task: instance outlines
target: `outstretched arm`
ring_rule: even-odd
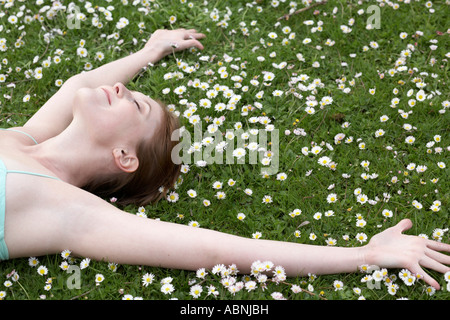
[[[40,109],[24,126],[25,131],[33,136],[37,141],[41,142],[60,133],[69,125],[72,120],[72,101],[78,89],[85,87],[95,88],[101,85],[113,85],[118,82],[127,83],[144,67],[157,62],[174,51],[180,51],[191,47],[204,48],[198,39],[202,39],[205,36],[193,29],[188,30],[182,29],[176,30],[156,30],[142,49],[130,55],[106,64],[93,70],[81,73],[70,78],[63,85]]]
[[[423,271],[422,267],[431,269],[444,273],[449,271],[450,257],[437,251],[450,252],[450,245],[402,234],[413,225],[410,220],[403,220],[393,227],[378,234],[365,246],[351,248],[309,245],[260,239],[250,239],[210,230],[143,218],[114,209],[96,210],[97,214],[88,214],[75,218],[71,225],[83,225],[85,228],[77,228],[76,241],[71,241],[72,250],[82,256],[124,264],[139,264],[189,270],[196,270],[201,267],[210,268],[217,264],[235,264],[242,273],[249,273],[251,264],[258,260],[267,260],[284,267],[288,276],[301,276],[309,273],[320,274],[332,274],[354,272],[362,265],[375,265],[381,268],[407,268],[412,272],[423,276],[424,281],[438,289],[439,283]]]

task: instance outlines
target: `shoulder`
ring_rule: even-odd
[[[0,143],[19,143],[22,145],[32,145],[40,143],[35,137],[35,132],[27,128],[21,127],[13,127],[9,128],[0,128]]]
[[[7,193],[8,206],[10,210],[19,211],[35,212],[37,214],[52,215],[56,215],[60,217],[69,216],[80,216],[80,214],[89,213],[92,217],[92,214],[100,210],[115,210],[115,207],[107,201],[99,197],[80,188],[60,180],[53,179],[42,177],[37,177],[24,174],[15,174],[13,179],[9,179]]]

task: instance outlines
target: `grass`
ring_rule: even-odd
[[[233,129],[236,122],[241,122],[244,131],[266,128],[263,124],[251,122],[254,117],[267,116],[279,134],[279,150],[273,155],[279,159],[278,173],[286,173],[286,181],[277,180],[277,175],[261,176],[262,164],[213,164],[202,168],[191,163],[175,191],[180,199],[174,203],[164,200],[155,205],[142,208],[130,206],[123,209],[133,214],[144,210],[147,217],[184,224],[196,221],[203,227],[248,237],[259,231],[265,239],[325,245],[328,238],[334,238],[339,246],[360,246],[354,235],[361,232],[369,237],[405,218],[411,218],[415,226],[407,233],[432,237],[434,230],[449,228],[449,195],[448,168],[439,168],[438,163],[448,164],[448,71],[449,45],[445,13],[449,9],[445,1],[398,3],[398,8],[386,2],[329,1],[324,5],[293,15],[287,20],[278,18],[289,12],[291,2],[189,1],[141,1],[140,2],[98,1],[91,14],[82,2],[76,4],[86,18],[77,28],[69,28],[67,12],[60,10],[51,18],[39,10],[49,3],[15,2],[13,6],[0,5],[0,42],[3,46],[0,74],[0,126],[5,127],[22,125],[57,89],[56,80],[66,81],[72,74],[84,71],[87,62],[96,67],[137,50],[156,28],[195,28],[207,34],[202,52],[188,51],[171,56],[144,71],[134,79],[130,86],[174,105],[188,131],[193,132],[193,127],[182,113],[188,108],[181,103],[183,98],[198,105],[206,92],[189,84],[197,79],[210,85],[225,85],[241,96],[235,110],[216,111],[199,107],[196,112],[202,120],[203,130],[215,117],[226,117],[219,130]],[[279,292],[286,299],[303,299],[388,300],[404,298],[415,300],[448,300],[450,296],[443,275],[430,271],[444,289],[429,295],[423,280],[407,287],[398,276],[400,270],[389,270],[389,276],[396,276],[397,292],[391,295],[383,282],[378,290],[361,283],[362,273],[296,278],[277,283],[269,281],[250,292],[244,289],[231,293],[221,282],[221,276],[209,272],[205,279],[197,278],[195,272],[139,266],[120,265],[113,269],[105,262],[91,261],[87,268],[80,270],[80,288],[68,288],[73,274],[61,270],[62,256],[38,257],[38,266],[45,266],[49,272],[41,277],[25,258],[0,263],[0,277],[5,284],[0,289],[6,299],[89,299],[192,299],[189,288],[200,283],[203,289],[199,299],[273,299],[272,293]],[[380,29],[366,29],[370,5],[376,5],[380,14]],[[313,114],[306,113],[306,101],[311,95],[319,102],[324,97],[332,97],[332,103],[321,108],[317,105]],[[175,290],[169,296],[161,292],[161,280],[171,276]],[[422,82],[428,98],[411,106],[407,102],[415,98]],[[412,49],[402,71],[395,64],[408,46]],[[334,169],[319,165],[316,160],[325,155],[338,164]],[[213,184],[221,180],[226,198],[218,201]],[[320,155],[303,154],[304,149],[314,145],[323,147]],[[354,192],[359,188],[373,203],[359,203]],[[176,63],[176,59],[196,68],[191,74],[181,70]],[[141,277],[150,272],[155,276],[153,283],[143,287]],[[284,44],[283,27],[290,27],[295,37]],[[82,39],[89,54],[81,58],[76,52]],[[35,70],[42,67],[42,79],[26,75],[27,70]],[[428,166],[422,173],[407,168],[410,163]],[[112,21],[107,21],[101,9],[111,5]],[[275,76],[267,85],[263,84],[264,72],[273,72]],[[129,20],[129,24],[119,30],[116,24],[122,16]],[[357,213],[368,223],[364,228],[356,227]],[[173,91],[182,84],[188,89],[181,97]],[[92,19],[96,14],[102,22],[102,28],[92,26]],[[216,288],[218,296],[206,295],[210,284]],[[212,99],[213,105],[228,100],[219,95]],[[335,291],[334,280],[342,281],[344,289]],[[336,193],[338,201],[327,203],[329,193]],[[388,219],[382,215],[384,209],[390,209],[394,215]],[[176,72],[184,76],[165,80],[166,75]],[[434,213],[430,208],[437,199],[442,203]],[[450,242],[446,229],[438,241]],[[335,144],[335,135],[345,133],[345,139]],[[266,194],[272,197],[272,203],[265,204],[261,201]],[[301,208],[302,214],[293,218],[288,213]],[[295,82],[296,76],[308,75],[307,81]],[[228,75],[225,79],[220,76],[220,67],[225,67]],[[190,198],[186,192],[191,189],[197,192],[197,198]],[[96,51],[105,54],[102,61],[95,59]],[[104,280],[96,285],[96,274],[104,275]],[[19,278],[12,280],[8,276],[14,269]],[[292,291],[293,284],[304,290],[298,294]],[[363,160],[371,162],[367,170],[360,165]],[[404,143],[408,136],[416,138],[413,144]],[[384,129],[384,136],[374,137],[378,129]],[[377,174],[376,178],[363,179],[364,174]],[[420,210],[413,206],[414,199],[423,205]],[[246,214],[243,222],[237,219],[238,212]],[[273,90],[282,90],[282,96],[272,96]],[[352,29],[350,33],[343,33],[342,24]],[[210,12],[216,12],[220,18],[214,22]],[[254,97],[260,90],[265,93],[261,99]],[[69,262],[79,267],[81,258]],[[54,63],[54,56],[61,56],[60,63]],[[253,191],[251,196],[244,193],[246,187]],[[389,201],[383,201],[385,193],[391,195]],[[270,32],[275,32],[278,38],[270,39]],[[235,180],[235,186],[227,185],[229,179]],[[296,1],[297,10],[306,6]],[[317,212],[323,213],[320,219],[313,218]],[[210,206],[203,205],[203,199],[209,199]],[[249,105],[253,107],[244,113],[242,108]],[[16,15],[16,24],[7,20]],[[41,66],[48,57],[50,66]],[[331,217],[324,214],[329,210],[335,212]],[[169,22],[170,16],[177,16],[174,23]],[[260,81],[256,86],[251,83],[252,78]],[[410,131],[405,130],[404,124],[412,125]],[[390,119],[381,123],[381,116],[386,116]],[[226,28],[222,23],[227,13]],[[43,40],[51,33],[50,42]],[[285,68],[276,66],[286,61]],[[232,76],[242,76],[241,82]],[[402,31],[408,35],[401,40]],[[329,38],[334,45],[326,45]],[[391,77],[389,70],[397,70]],[[44,288],[49,281],[52,288]]]

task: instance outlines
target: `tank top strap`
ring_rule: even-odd
[[[25,171],[17,170],[8,170],[5,172],[10,173],[23,174],[35,176],[47,178],[58,180],[60,180],[59,178],[52,176],[38,173]]]
[[[38,143],[34,138],[34,137],[27,133],[16,129],[6,128],[0,128],[0,130],[4,130],[9,131],[17,132],[27,136],[34,141],[35,144],[39,144]]]

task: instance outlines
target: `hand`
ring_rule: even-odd
[[[146,49],[154,51],[159,54],[161,59],[170,53],[184,50],[188,48],[195,47],[201,50],[205,47],[197,40],[204,38],[205,34],[199,33],[194,29],[188,29],[166,30],[160,29],[155,31],[147,42],[145,46]]]
[[[443,273],[450,271],[450,267],[446,266],[450,263],[450,256],[439,252],[450,252],[450,245],[430,240],[424,239],[420,237],[401,234],[412,227],[412,222],[408,219],[404,219],[395,226],[388,229],[374,236],[365,247],[366,253],[366,262],[370,265],[375,265],[382,268],[405,268],[416,275],[421,275],[424,281],[438,290],[440,287],[437,281],[427,274],[421,267],[428,268]]]

